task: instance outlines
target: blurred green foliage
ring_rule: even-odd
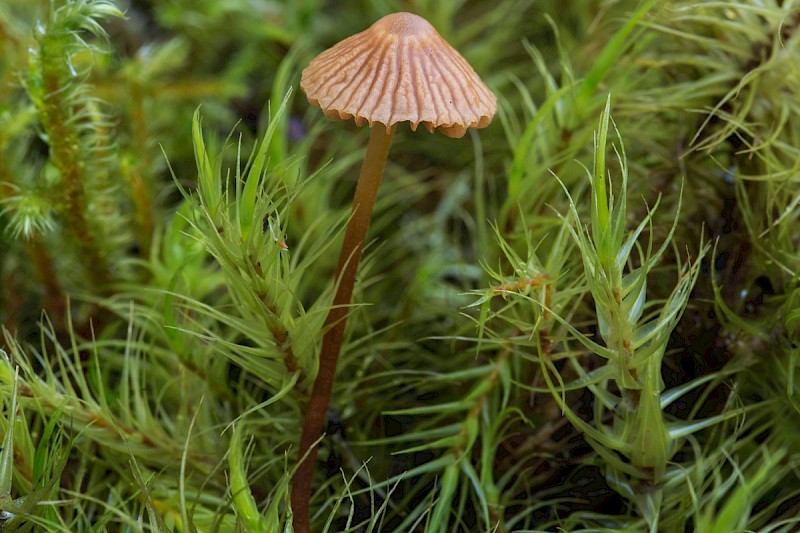
[[[305,403],[316,368],[319,340],[333,291],[332,272],[367,134],[350,123],[330,123],[295,90],[302,68],[315,54],[395,10],[423,15],[469,60],[499,98],[499,113],[490,127],[457,140],[400,128],[392,148],[356,290],[312,503],[316,531],[795,531],[800,517],[800,286],[800,4],[796,1],[504,0],[200,1],[7,0],[0,4],[0,322],[0,530],[12,531],[291,531],[288,490]]]

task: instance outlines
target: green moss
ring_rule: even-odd
[[[427,18],[466,56],[499,97],[499,113],[491,127],[455,140],[399,127],[377,202],[348,324],[311,502],[314,528],[323,531],[792,531],[798,528],[800,265],[798,171],[800,167],[800,18],[795,1],[479,1],[273,2],[262,0],[133,3],[124,8],[106,0],[9,1],[0,5],[0,322],[0,508],[3,531],[280,531],[292,524],[289,493],[302,421],[334,287],[332,274],[368,132],[327,120],[296,91],[301,70],[316,53],[392,11],[411,10]]]

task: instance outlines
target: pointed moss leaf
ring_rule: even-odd
[[[695,390],[712,381],[719,379],[723,374],[718,374],[714,373],[699,377],[679,386],[671,388],[663,392],[660,399],[662,410],[683,396],[694,390]]]
[[[635,493],[635,499],[637,503],[637,508],[644,516],[645,520],[649,526],[651,532],[655,533],[659,530],[658,525],[663,502],[664,491],[657,490],[655,491],[640,491]]]
[[[436,475],[453,462],[453,456],[449,453],[409,469],[388,479],[375,483],[370,487],[352,492],[354,496],[377,489],[389,487],[403,480],[413,479],[421,476],[432,475]]]
[[[612,329],[607,318],[606,317],[605,308],[601,306],[602,302],[600,299],[596,299],[595,311],[597,316],[598,328],[601,339],[608,340],[611,334]]]
[[[229,446],[228,458],[230,491],[236,513],[248,531],[263,531],[262,517],[254,500],[247,477],[245,456],[242,432],[244,424],[235,424]]]
[[[416,453],[418,452],[439,449],[449,449],[460,444],[462,438],[458,435],[450,435],[434,441],[407,448],[393,452],[393,455],[404,455]]]
[[[593,177],[592,186],[592,231],[595,239],[600,245],[606,241],[606,236],[610,230],[608,200],[606,185],[606,152],[608,128],[610,117],[611,96],[608,95],[605,106],[600,118],[599,129],[595,132]],[[605,246],[598,246],[602,258],[605,253]]]
[[[664,422],[658,399],[657,391],[642,390],[642,397],[650,396],[639,403],[633,423],[634,431],[631,453],[633,463],[642,468],[652,469],[657,479],[662,476],[666,467],[669,438]]]
[[[615,359],[617,355],[616,351],[612,350],[593,341],[588,337],[580,332],[566,320],[548,309],[553,314],[553,318],[563,325],[574,337],[579,342],[590,351],[604,358],[611,360]]]
[[[196,167],[198,172],[198,186],[202,200],[212,219],[215,220],[218,209],[221,207],[222,196],[222,188],[208,154],[203,136],[202,127],[202,122],[199,106],[194,112],[192,124],[192,136]]]
[[[11,392],[6,418],[7,422],[6,433],[3,439],[2,449],[0,451],[0,498],[5,499],[10,498],[14,466],[14,428],[16,424],[19,375],[18,370],[14,374],[13,386]],[[0,407],[5,408],[5,401],[3,401]]]
[[[477,498],[483,525],[486,531],[491,531],[496,524],[492,524],[492,519],[489,510],[489,504],[487,498],[489,487],[486,487],[478,475],[470,461],[463,460],[458,463],[461,471],[469,481],[472,487],[472,494]]]
[[[632,291],[627,295],[623,301],[623,305],[627,312],[627,321],[631,324],[636,324],[642,316],[645,307],[646,299],[646,291],[647,287],[646,280],[643,273],[639,273],[640,275],[635,277],[627,276],[623,279],[623,286],[626,280],[636,281],[631,288],[636,288],[639,283],[638,291]]]
[[[281,165],[288,157],[288,144],[289,134],[288,130],[289,118],[289,113],[283,111],[292,95],[292,88],[293,78],[296,74],[298,63],[298,57],[303,49],[302,43],[298,42],[293,45],[280,63],[272,87],[270,103],[270,109],[280,109],[274,116],[270,117],[270,121],[277,121],[278,123],[274,134],[270,136],[269,153],[270,161],[275,165]],[[292,187],[296,184],[293,180],[285,182],[286,187]]]
[[[634,230],[631,233],[619,249],[616,258],[616,267],[621,272],[627,263],[631,253],[644,229],[650,222],[652,218],[652,211],[650,211]],[[644,271],[647,272],[649,268]]]
[[[579,374],[578,378],[571,381],[563,386],[563,391],[571,391],[578,390],[589,387],[593,385],[600,384],[614,377],[614,368],[610,365],[603,365],[587,373],[580,365],[576,365],[576,370]]]
[[[422,441],[456,435],[461,430],[461,423],[454,423],[423,430],[416,430],[412,432],[404,432],[394,436],[371,440],[357,441],[351,441],[350,444],[354,446],[374,446],[392,444],[407,442]]]
[[[682,438],[705,429],[721,423],[727,420],[739,418],[748,412],[752,410],[754,406],[749,406],[735,409],[731,409],[720,414],[699,420],[686,421],[682,422],[674,422],[666,424],[668,432],[669,438],[673,440]]]
[[[650,270],[657,264],[672,242],[674,236],[680,219],[680,213],[682,208],[683,198],[683,178],[677,199],[677,205],[675,209],[675,215],[669,231],[659,249],[654,252],[649,254],[648,261],[649,266],[646,268]],[[698,260],[704,256],[708,250],[708,246],[701,237],[700,242],[700,251],[698,255]],[[651,211],[657,208],[660,202],[660,196],[659,198]]]
[[[268,127],[245,178],[245,184],[239,202],[241,234],[246,237],[253,227],[256,200],[259,189],[263,184],[262,178],[266,171],[269,164],[269,150],[271,141],[281,123],[281,117],[286,113],[286,107],[291,100],[291,89],[284,96],[280,106],[274,113],[270,109],[270,119]]]
[[[606,477],[610,484],[618,490],[622,488],[625,494],[633,495],[629,482],[631,478],[635,479],[641,476],[641,472],[639,468],[631,463],[625,455],[629,454],[630,450],[627,443],[621,447],[616,446],[615,443],[621,443],[623,440],[616,435],[609,434],[598,440],[589,435],[589,442],[595,452],[600,458],[602,463],[606,469]]]
[[[40,438],[35,451],[32,472],[32,477],[39,489],[45,482],[46,469],[49,463],[56,459],[50,454],[60,448],[57,441],[57,436],[59,431],[58,426],[61,417],[67,405],[67,401],[63,401],[49,416],[45,427]]]
[[[473,404],[468,401],[464,400],[431,405],[425,405],[417,407],[396,410],[386,411],[385,414],[390,415],[415,415],[438,414],[460,412],[467,410],[472,407]]]
[[[569,420],[576,429],[584,433],[590,438],[602,443],[609,448],[615,450],[625,452],[629,451],[630,447],[629,443],[623,441],[597,428],[583,420],[566,402],[563,395],[564,390],[562,384],[558,389],[552,379],[551,372],[547,367],[544,358],[540,358],[540,363],[542,370],[542,374],[549,388],[553,398],[561,409],[562,412]],[[559,379],[560,382],[560,375],[556,374]]]
[[[657,342],[664,332],[665,324],[662,320],[652,320],[644,324],[639,325],[634,333],[633,342],[632,344],[634,351],[637,351],[653,341]]]
[[[446,531],[450,515],[453,511],[452,504],[459,482],[459,471],[458,463],[454,462],[447,467],[439,484],[439,495],[427,526],[426,530],[433,532]]]

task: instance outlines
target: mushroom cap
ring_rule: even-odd
[[[339,120],[354,118],[357,125],[380,123],[388,127],[407,120],[414,131],[420,123],[430,132],[437,129],[449,137],[463,137],[468,127],[481,128],[488,126],[496,111],[496,98],[462,56],[442,38],[428,21],[412,13],[396,13],[381,18],[366,30],[343,40],[314,58],[302,74],[300,85],[311,103],[321,108],[327,117]]]

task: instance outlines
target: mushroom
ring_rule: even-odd
[[[308,508],[317,447],[312,447],[321,435],[329,402],[356,274],[380,181],[397,123],[407,121],[414,132],[421,123],[430,132],[437,130],[449,137],[461,138],[469,127],[480,128],[488,126],[496,111],[496,98],[462,56],[440,36],[428,21],[412,13],[397,13],[383,17],[367,29],[340,42],[313,59],[302,74],[300,85],[310,103],[321,108],[328,118],[340,120],[354,119],[356,125],[369,124],[371,132],[336,270],[337,289],[326,323],[317,375],[306,412],[299,452],[301,460],[292,482],[292,501],[295,531],[302,533],[309,530]]]

